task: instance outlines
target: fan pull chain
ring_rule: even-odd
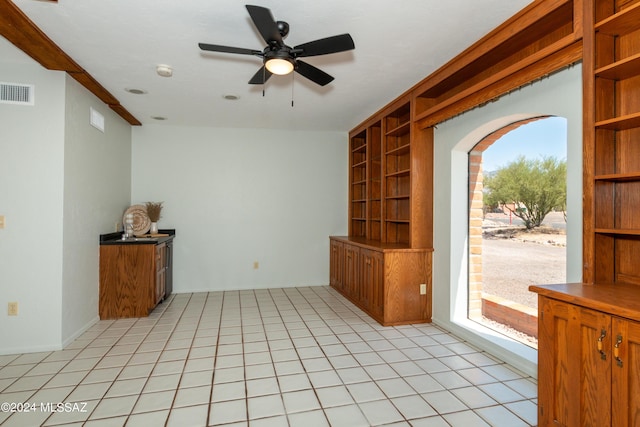
[[[263,66],[262,71],[263,69],[263,80],[262,87],[262,96],[265,97],[266,78],[266,70],[265,72],[266,67]]]
[[[293,72],[291,73],[292,77],[292,83],[291,87],[292,87],[291,105],[292,109],[294,106],[294,87],[295,77],[294,79],[295,72]]]

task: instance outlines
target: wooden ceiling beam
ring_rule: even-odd
[[[139,121],[121,105],[118,100],[58,46],[42,31],[10,0],[0,0],[0,34],[5,38],[32,58],[46,69],[66,72],[72,77],[116,112],[131,125],[142,125]]]

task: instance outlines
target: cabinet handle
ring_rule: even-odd
[[[597,348],[600,354],[600,356],[602,360],[606,360],[606,354],[603,350],[603,341],[606,336],[606,331],[607,330],[603,329],[601,330],[601,334],[599,337],[597,341]]]
[[[622,367],[623,366],[623,362],[619,356],[619,348],[623,338],[622,337],[621,335],[617,335],[616,340],[616,342],[614,346],[614,357],[616,361],[616,363],[618,367]]]

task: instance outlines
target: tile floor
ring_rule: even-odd
[[[157,307],[148,318],[100,321],[62,351],[0,356],[0,402],[14,403],[12,408],[30,412],[0,412],[1,426],[216,426],[414,426],[511,427],[536,425],[536,381],[431,324],[383,328],[329,287],[303,287],[266,290],[176,294]]]

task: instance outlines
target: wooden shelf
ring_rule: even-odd
[[[640,3],[637,3],[597,23],[594,28],[596,32],[613,36],[620,36],[638,30],[638,24],[640,21]]]
[[[410,169],[405,169],[403,170],[397,171],[388,173],[384,176],[389,177],[393,177],[408,176],[410,173]]]
[[[605,228],[596,228],[594,231],[599,234],[604,234],[624,236],[624,235],[635,236],[640,236],[640,230],[638,229],[627,229]]]
[[[404,155],[410,153],[410,144],[404,144],[404,145],[397,147],[385,152],[386,155]]]
[[[410,122],[405,122],[396,127],[392,129],[387,131],[385,135],[390,136],[396,136],[405,135],[409,133],[410,131]]]
[[[625,130],[640,127],[640,112],[610,119],[599,121],[595,123],[595,127],[599,129],[620,130]]]
[[[386,198],[387,200],[398,199],[409,199],[410,197],[410,195],[406,194],[402,194],[404,195],[388,196]]]
[[[598,69],[594,72],[597,77],[615,80],[622,80],[637,76],[640,69],[640,54],[637,54]]]
[[[608,182],[627,182],[640,181],[640,172],[635,173],[615,174],[610,174],[596,175],[594,178],[595,181]]]
[[[410,220],[408,219],[393,219],[389,218],[389,219],[384,220],[389,223],[410,223]]]

